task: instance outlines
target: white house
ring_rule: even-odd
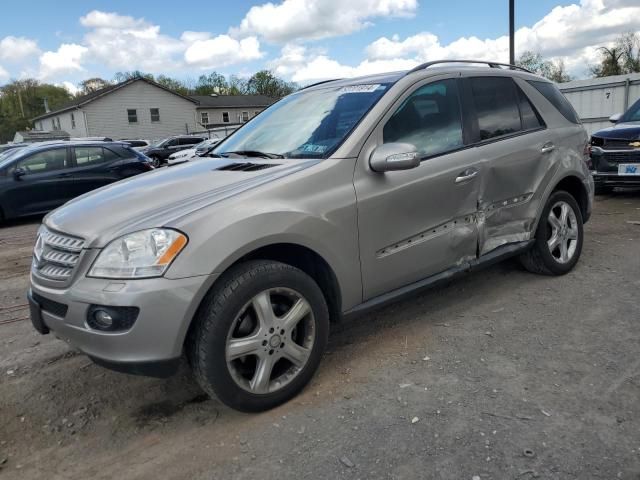
[[[226,96],[188,96],[182,95],[148,79],[138,77],[107,87],[77,98],[57,110],[48,112],[33,119],[35,129],[41,131],[66,131],[72,137],[109,137],[115,139],[160,139],[171,135],[186,134],[217,126],[237,125],[247,121],[276,100],[258,95]]]

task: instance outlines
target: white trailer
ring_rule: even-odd
[[[579,80],[558,84],[559,88],[575,108],[589,134],[612,125],[608,120],[611,115],[625,112],[640,96],[640,73],[613,76],[583,80]]]

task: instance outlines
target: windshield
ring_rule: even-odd
[[[215,148],[214,153],[222,155],[231,152],[262,152],[290,158],[326,158],[331,155],[370,109],[386,92],[388,84],[368,84],[364,85],[354,85],[299,92],[284,98],[264,111]]]
[[[640,100],[638,100],[630,107],[620,119],[619,122],[640,122]]]

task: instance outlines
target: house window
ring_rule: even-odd
[[[229,123],[229,112],[222,112],[223,123]]]
[[[76,128],[76,125],[75,118],[73,113],[71,113],[71,128],[74,129]]]
[[[58,117],[56,117],[57,126],[57,130],[61,130],[60,118]]]
[[[151,122],[155,123],[160,122],[160,117],[159,108],[151,108],[150,110]]]
[[[243,111],[242,114],[242,120],[243,122],[247,122],[249,119],[249,112],[245,111]]]
[[[131,123],[136,123],[138,122],[137,115],[137,110],[135,109],[127,109],[128,122]]]
[[[208,125],[209,123],[209,113],[207,112],[201,112],[201,122],[199,122],[203,125]]]
[[[51,121],[52,126],[52,130],[56,130],[56,127],[55,118],[52,118]]]

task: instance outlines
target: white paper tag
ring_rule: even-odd
[[[370,93],[376,91],[381,84],[361,84],[359,85],[351,85],[343,87],[338,91],[341,93]]]

